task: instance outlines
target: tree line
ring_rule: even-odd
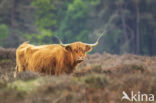
[[[12,47],[16,47],[24,41],[28,40],[34,44],[40,44],[57,43],[55,36],[59,37],[64,43],[70,43],[76,41],[80,41],[88,43],[94,43],[100,34],[100,33],[104,33],[104,36],[101,38],[100,43],[94,50],[93,52],[99,52],[101,53],[105,51],[111,53],[119,54],[127,52],[130,53],[146,55],[151,55],[151,56],[156,54],[156,50],[155,46],[156,42],[156,29],[155,31],[156,23],[156,11],[155,9],[156,1],[154,0],[96,0],[1,0],[0,3],[0,45],[7,48]]]

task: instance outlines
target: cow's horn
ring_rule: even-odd
[[[63,43],[60,39],[59,41],[60,45],[64,47],[71,45],[69,44],[63,44]]]
[[[59,44],[64,47],[71,45],[69,44]]]
[[[94,47],[98,45],[100,39],[104,34],[103,32],[98,38],[96,42],[93,44],[85,44],[90,46],[93,47]]]
[[[59,41],[60,45],[64,47],[71,45],[69,44],[63,44],[63,43],[60,39]]]
[[[71,44],[63,44],[63,42],[56,36],[54,36],[58,41],[61,46],[65,47],[69,45]]]

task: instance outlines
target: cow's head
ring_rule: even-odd
[[[97,39],[97,41],[93,44],[89,44],[80,42],[76,42],[69,44],[63,44],[60,40],[60,45],[62,45],[67,51],[72,53],[73,54],[74,62],[79,63],[81,63],[83,60],[84,62],[84,60],[86,57],[86,53],[92,50],[92,48],[96,46],[97,45],[98,45],[99,40],[103,34]]]
[[[68,45],[64,46],[67,51],[72,53],[75,63],[79,63],[83,61],[85,59],[86,55],[86,53],[92,50],[92,46],[86,44],[86,43],[79,42],[75,42],[73,43],[72,43]]]

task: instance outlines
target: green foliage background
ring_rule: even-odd
[[[156,43],[156,7],[155,9],[156,1],[154,0],[93,0],[21,0],[12,0],[12,2],[9,0],[1,0],[0,3],[0,45],[4,47],[17,47],[21,43],[28,40],[35,44],[42,44],[57,43],[53,36],[59,37],[64,43],[69,43],[77,41],[80,41],[88,43],[94,43],[102,31],[105,35],[101,39],[99,45],[92,51],[101,53],[105,51],[107,52],[119,54],[126,52],[130,53],[146,55],[156,55],[156,49],[155,47]]]

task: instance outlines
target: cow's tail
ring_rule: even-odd
[[[25,46],[29,44],[29,41],[25,41],[27,42],[24,42],[16,49],[21,48],[25,48]]]

